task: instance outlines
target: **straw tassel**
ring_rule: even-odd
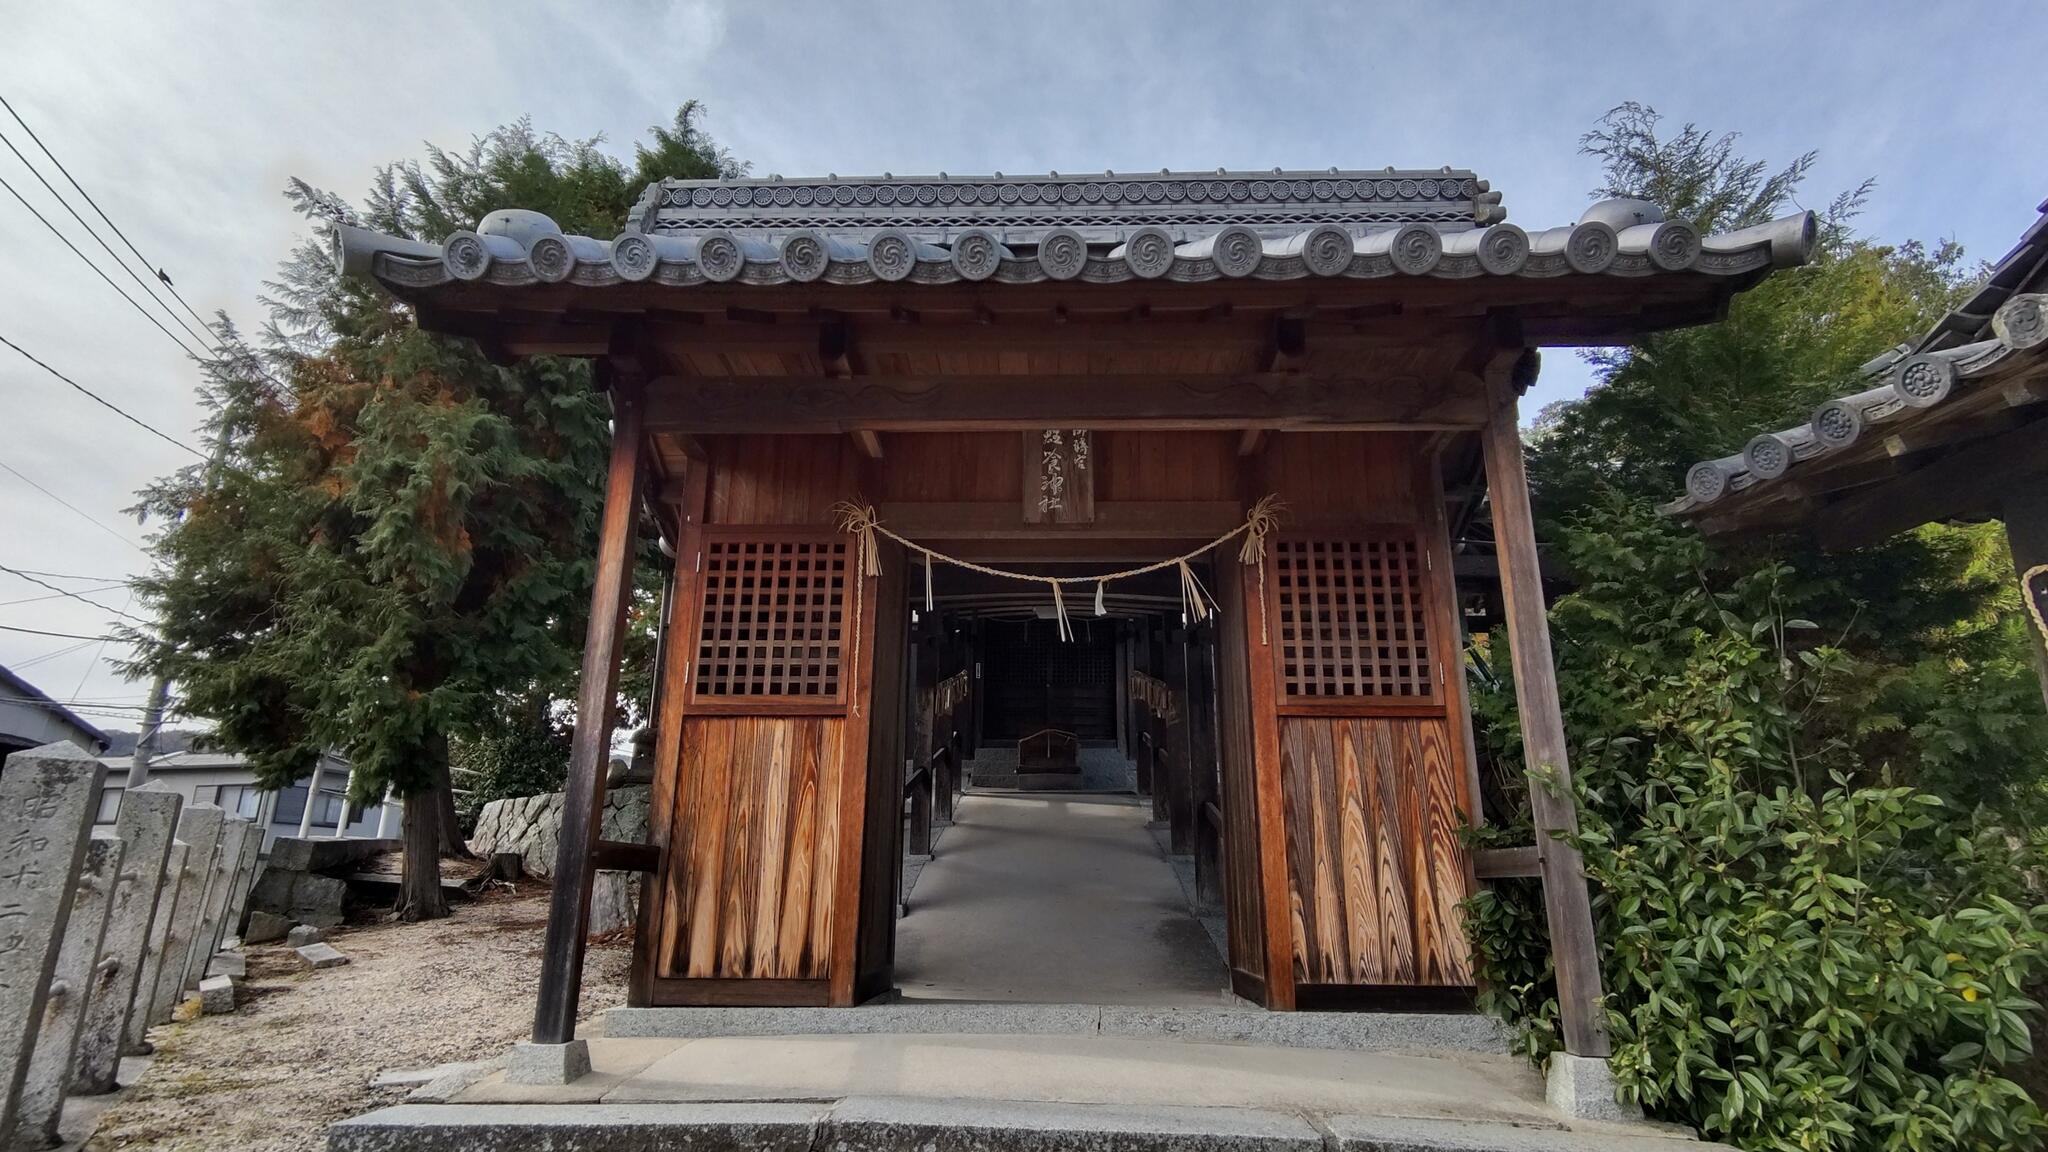
[[[856,573],[853,582],[855,594],[855,610],[852,618],[850,654],[852,667],[857,670],[861,661],[860,643],[864,625],[864,591],[867,578],[880,576],[878,548],[874,533],[876,514],[872,506],[850,502],[841,502],[832,509],[838,515],[840,531],[856,536]],[[853,716],[861,715],[861,703],[856,693],[850,704]]]
[[[926,552],[923,556],[925,584],[925,611],[929,613],[935,611],[935,604],[933,590],[932,561],[930,553]]]
[[[1094,614],[1099,617],[1106,616],[1105,592],[1106,586],[1106,581],[1098,581],[1094,601]]]
[[[1240,548],[1239,559],[1242,564],[1255,566],[1258,574],[1259,613],[1262,647],[1270,644],[1266,593],[1265,543],[1268,536],[1277,529],[1286,505],[1274,494],[1268,494],[1257,502],[1247,517],[1244,541]]]
[[[1181,581],[1183,607],[1190,623],[1200,623],[1214,615],[1214,607],[1204,587],[1183,558],[1177,565]]]
[[[1063,599],[1060,583],[1056,580],[1047,580],[1051,587],[1056,616],[1058,634],[1062,641],[1071,642],[1074,636]]]

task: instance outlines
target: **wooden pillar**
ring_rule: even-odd
[[[1165,716],[1151,716],[1150,731],[1152,736],[1150,794],[1153,821],[1170,825],[1171,773],[1168,744],[1169,725]],[[1154,620],[1148,629],[1147,641],[1154,676],[1167,685],[1169,708],[1174,699],[1173,687],[1167,662],[1168,630],[1164,621]]]
[[[2016,577],[2025,583],[2025,574],[2031,569],[2048,563],[2048,476],[2036,475],[2016,486],[2007,493],[2002,512]],[[2026,622],[2030,647],[2042,687],[2044,704],[2048,704],[2048,640],[2028,612]],[[2032,596],[2032,589],[2022,586],[2022,596]]]
[[[1165,646],[1166,670],[1164,678],[1176,707],[1162,726],[1165,750],[1163,787],[1155,782],[1155,801],[1163,793],[1172,853],[1189,856],[1195,849],[1194,809],[1190,730],[1196,711],[1189,666],[1189,630],[1183,626],[1167,631]]]
[[[1129,690],[1129,647],[1127,635],[1120,623],[1116,628],[1115,662],[1114,668],[1116,708],[1115,713],[1115,735],[1119,754],[1129,760],[1132,755],[1130,744],[1131,698]]]
[[[1530,793],[1566,1050],[1573,1055],[1606,1059],[1611,1052],[1603,1014],[1601,973],[1583,861],[1577,849],[1555,836],[1577,832],[1576,812],[1540,575],[1518,419],[1517,390],[1509,379],[1516,360],[1512,354],[1500,357],[1486,379],[1493,409],[1483,433],[1485,460],[1526,765],[1531,774]]]
[[[604,799],[610,734],[625,613],[631,592],[643,410],[637,382],[619,381],[613,386],[613,435],[578,696],[577,712],[543,956],[533,1036],[536,1044],[565,1044],[574,1038],[594,871],[591,858],[598,841]]]
[[[1220,813],[1216,675],[1216,628],[1214,620],[1190,632],[1187,658],[1188,678],[1188,715],[1185,744],[1189,766],[1191,838],[1195,860],[1196,903],[1208,909],[1221,906],[1223,899],[1220,820],[1211,820],[1211,810]]]
[[[1153,790],[1154,756],[1150,708],[1134,697],[1131,701],[1132,717],[1131,742],[1134,767],[1134,790],[1139,797],[1150,797]],[[1135,670],[1149,676],[1156,675],[1157,668],[1152,659],[1150,641],[1151,617],[1140,617],[1130,642],[1130,661]]]

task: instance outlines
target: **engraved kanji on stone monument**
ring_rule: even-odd
[[[12,1131],[36,1033],[42,1021],[61,939],[73,903],[75,879],[83,860],[96,799],[104,770],[99,761],[74,744],[60,743],[11,754],[0,772],[0,1084],[5,1086],[4,1104],[0,1104],[0,1132]]]
[[[225,820],[208,882],[207,897],[201,909],[199,925],[191,942],[186,963],[184,988],[196,991],[210,960],[217,948],[228,903],[235,886],[247,836],[254,825],[246,819],[236,817]]]
[[[185,879],[191,846],[174,839],[167,857],[161,891],[151,923],[142,965],[138,973],[136,991],[125,1023],[121,1054],[145,1055],[153,1050],[145,1035],[153,1022],[154,1006],[165,956],[171,944],[172,929],[181,903],[187,899]]]
[[[164,950],[148,1020],[151,1025],[167,1022],[181,998],[192,942],[198,932],[223,827],[223,810],[207,803],[188,806],[181,815],[177,835],[188,847],[178,901]]]
[[[97,992],[88,1002],[74,1066],[71,1091],[75,1096],[113,1092],[130,1008],[146,1013],[146,998],[137,1008],[137,994],[148,951],[150,928],[156,916],[161,895],[167,891],[165,874],[182,797],[160,781],[153,781],[124,793],[115,830],[127,847],[112,903],[106,935],[101,947],[102,963],[110,967],[104,994]]]
[[[8,1147],[14,1149],[55,1147],[61,1143],[58,1130],[83,1019],[92,996],[108,984],[98,962],[110,908],[110,893],[118,878],[125,844],[112,834],[91,836],[74,881],[74,896],[40,1022],[35,1037]]]

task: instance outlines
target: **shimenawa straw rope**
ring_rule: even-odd
[[[1255,566],[1259,575],[1261,644],[1268,644],[1264,557],[1266,540],[1278,527],[1286,505],[1273,493],[1255,503],[1243,523],[1202,546],[1179,555],[1132,568],[1087,576],[1051,576],[1013,571],[958,558],[909,539],[881,524],[873,505],[848,501],[835,505],[839,530],[856,538],[858,569],[864,577],[880,575],[877,535],[884,536],[923,556],[926,572],[926,606],[929,611],[933,604],[931,565],[935,560],[983,575],[1049,585],[1061,639],[1074,639],[1061,586],[1096,584],[1095,614],[1105,615],[1105,584],[1170,568],[1178,568],[1184,609],[1190,621],[1199,622],[1217,615],[1215,602],[1188,563],[1239,536],[1245,537],[1237,555],[1241,563]],[[859,588],[864,579],[856,585],[856,656],[862,607]]]

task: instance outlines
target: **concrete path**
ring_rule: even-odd
[[[1087,794],[969,794],[960,799],[954,822],[911,894],[910,913],[898,922],[896,981],[906,999],[1145,1005],[1216,1005],[1227,996],[1227,971],[1202,926],[1189,914],[1178,881],[1145,828],[1150,812],[1131,797]]]

